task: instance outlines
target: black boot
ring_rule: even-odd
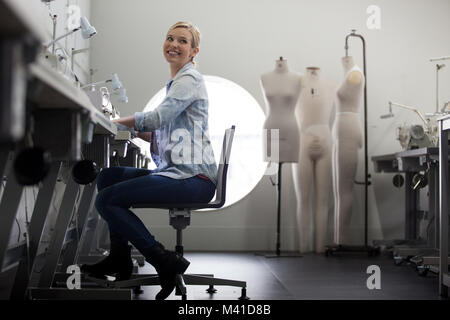
[[[117,281],[130,279],[132,273],[133,267],[133,263],[131,257],[131,246],[122,244],[115,244],[111,243],[110,253],[108,257],[97,263],[92,265],[87,265],[85,264],[80,267],[81,272],[88,274],[94,277],[102,278],[104,279],[106,275],[115,276]]]
[[[158,244],[144,250],[143,254],[147,262],[153,265],[157,271],[162,289],[156,296],[156,300],[165,300],[172,292],[176,285],[176,274],[183,274],[189,266],[190,262],[176,252],[165,250],[164,246],[158,243]]]

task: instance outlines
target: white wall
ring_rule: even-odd
[[[130,104],[118,106],[123,116],[142,110],[149,99],[162,87],[169,76],[168,67],[162,56],[162,45],[168,27],[179,20],[188,20],[197,24],[202,33],[201,50],[197,60],[199,71],[204,74],[221,76],[239,84],[252,94],[263,107],[264,101],[259,85],[259,75],[274,68],[274,61],[280,56],[284,56],[292,70],[303,72],[308,65],[321,66],[323,76],[336,83],[341,81],[343,74],[340,60],[344,53],[344,39],[352,28],[365,36],[367,45],[369,157],[399,151],[401,147],[395,139],[395,127],[403,122],[420,123],[416,115],[400,109],[393,110],[396,116],[388,120],[380,120],[380,115],[388,112],[387,101],[391,100],[416,106],[423,112],[432,112],[435,108],[435,68],[428,60],[432,57],[450,55],[449,21],[450,4],[449,0],[382,0],[321,0],[317,1],[295,0],[183,0],[152,1],[142,0],[91,0],[91,21],[98,31],[97,37],[91,41],[91,67],[98,70],[93,80],[103,80],[116,71],[127,89]],[[186,232],[185,238],[187,250],[258,250],[275,249],[276,190],[265,176],[254,190],[245,198],[232,206],[207,215],[194,214],[191,227]],[[369,239],[403,237],[404,216],[403,211],[404,189],[395,189],[391,184],[392,174],[375,174],[370,162],[370,171],[373,177],[369,195]],[[295,215],[296,202],[290,168],[286,166],[283,173],[282,218],[282,248],[292,250],[298,248]],[[167,213],[159,211],[140,211],[140,216],[163,243],[173,244],[174,233],[168,226]],[[364,198],[362,186],[355,186],[355,199],[352,236],[354,244],[363,242],[363,212]],[[365,11],[370,4],[381,8],[381,30],[369,30],[365,24],[369,16]],[[441,102],[450,100],[450,66],[441,71]],[[350,54],[354,56],[357,63],[362,66],[362,45],[354,37],[350,42]],[[361,149],[358,180],[363,180],[363,153]],[[330,233],[332,230],[332,204],[330,204]]]

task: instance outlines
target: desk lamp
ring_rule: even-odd
[[[44,46],[47,48],[49,47],[58,41],[80,30],[81,30],[83,39],[88,39],[92,37],[97,33],[96,29],[92,26],[90,24],[86,17],[81,17],[80,20],[80,27],[76,28],[61,36],[53,40]]]
[[[113,92],[118,95],[119,95],[119,101],[124,103],[128,103],[128,98],[126,94],[126,90],[123,86],[117,74],[118,73],[114,73],[111,79],[109,79],[102,81],[88,84],[81,87],[81,89],[92,88],[100,84],[111,83],[112,85]]]

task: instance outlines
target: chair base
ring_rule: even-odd
[[[207,292],[214,295],[217,291],[214,286],[226,286],[241,287],[241,296],[237,299],[242,300],[247,300],[251,299],[246,294],[246,283],[247,282],[227,279],[216,278],[211,274],[178,274],[176,281],[176,295],[181,296],[182,300],[187,300],[187,285],[204,285],[208,286]],[[87,276],[86,279],[94,282],[103,287],[108,288],[120,289],[127,288],[133,288],[135,294],[142,293],[141,286],[158,285],[160,284],[158,275],[140,274],[133,274],[129,280],[121,281],[110,281],[98,278]]]
[[[216,285],[224,286],[241,287],[241,295],[238,300],[249,300],[246,294],[246,282],[242,281],[216,278],[211,274],[178,274],[176,278],[176,293],[174,294],[181,296],[183,301],[187,299],[187,294],[186,285],[208,285],[207,293],[213,294],[218,291],[213,287]],[[182,231],[190,225],[191,211],[194,207],[191,205],[183,205],[179,204],[177,208],[173,208],[172,205],[162,205],[160,206],[169,209],[169,223],[176,231],[176,243],[175,252],[183,256],[184,252]],[[151,285],[159,285],[159,280],[157,275],[150,275],[134,274],[130,280],[124,281],[112,282],[99,279],[105,286],[116,288],[135,288],[135,292],[140,286]],[[148,205],[142,204],[144,205],[135,206],[135,208],[155,208],[153,204]],[[206,209],[206,206],[201,207]]]

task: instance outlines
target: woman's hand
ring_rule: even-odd
[[[134,128],[134,131],[138,137],[144,140],[144,141],[151,142],[151,132],[138,132],[135,127],[135,123],[134,116],[128,116],[130,117],[121,118],[112,120],[113,123],[116,123],[125,126],[129,128]]]

